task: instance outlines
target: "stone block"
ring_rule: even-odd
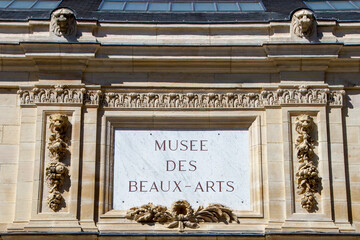
[[[359,183],[356,182],[351,184],[351,198],[352,204],[360,204],[360,183]]]
[[[84,124],[84,128],[83,135],[84,143],[96,143],[97,131],[97,126],[94,124]]]
[[[358,226],[360,227],[360,203],[358,202],[355,203],[353,202],[351,207],[352,215],[354,222],[357,222],[359,224]],[[358,229],[357,227],[357,231],[360,231],[359,227]]]
[[[341,124],[331,124],[330,127],[330,142],[333,143],[343,143],[343,129]]]
[[[34,163],[30,161],[26,161],[28,162],[22,162],[20,163],[21,165],[19,169],[18,175],[18,179],[19,183],[22,182],[32,182],[34,179],[34,174],[33,170],[34,166]]]
[[[346,129],[346,135],[347,139],[346,139],[349,144],[359,144],[359,136],[360,130],[359,126],[347,126]]]
[[[18,97],[15,90],[9,89],[1,89],[0,92],[0,107],[12,107],[16,108],[18,100]],[[0,79],[4,80],[4,78],[2,78]]]
[[[34,124],[22,124],[21,128],[20,141],[20,142],[25,143],[31,143],[36,141],[36,125]]]
[[[349,174],[350,182],[353,183],[360,183],[360,175],[359,171],[360,167],[360,164],[351,164],[348,169],[349,170]]]
[[[282,162],[284,157],[283,154],[283,144],[277,143],[270,143],[266,145],[267,147],[267,152],[266,157],[267,155],[267,161],[270,162]]]
[[[14,203],[0,202],[0,222],[3,223],[9,223],[13,221],[14,215],[14,211],[15,205]]]
[[[1,183],[0,186],[0,202],[5,203],[5,202],[10,203],[15,203],[16,189],[16,183],[14,184],[5,183]]]
[[[279,220],[284,219],[285,215],[285,201],[275,200],[270,200],[269,205],[269,218],[272,220]]]
[[[2,143],[5,144],[17,144],[19,143],[20,133],[20,126],[12,126],[4,125],[3,128],[3,138]]]
[[[331,145],[330,143],[331,156],[331,160],[332,162],[340,164],[341,162],[343,165],[345,156],[344,153],[344,145],[339,143],[332,143]]]
[[[329,109],[329,123],[331,124],[335,123],[336,124],[342,124],[343,120],[342,122],[342,109],[340,108],[331,108],[333,109]]]
[[[18,125],[20,120],[19,115],[19,110],[17,107],[5,106],[0,106],[0,112],[3,113],[7,113],[5,114],[1,114],[0,119],[0,125]]]
[[[266,131],[267,141],[269,143],[279,143],[281,144],[283,140],[282,129],[282,125],[280,124],[268,124],[266,125],[267,133]]]
[[[96,147],[96,143],[85,143],[84,146],[83,156],[82,158],[84,162],[94,162],[96,157],[97,148]]]
[[[285,192],[285,186],[284,182],[277,182],[273,181],[269,183],[269,198],[272,200],[284,200],[286,195]]]
[[[18,157],[19,149],[18,145],[7,145],[3,144],[1,145],[0,146],[0,152],[2,153],[0,157],[0,164],[5,163],[12,163],[17,162]]]
[[[35,143],[21,143],[19,146],[20,151],[19,154],[19,162],[32,162],[34,161],[35,153]]]
[[[0,175],[0,182],[4,184],[15,184],[17,181],[17,164],[1,164]]]

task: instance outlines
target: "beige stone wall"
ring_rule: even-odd
[[[359,192],[360,187],[359,170],[359,155],[360,151],[359,138],[360,123],[358,119],[359,114],[360,100],[360,92],[356,90],[351,90],[353,91],[349,91],[349,107],[344,111],[345,115],[344,117],[346,125],[345,130],[347,141],[347,146],[344,147],[346,154],[347,152],[348,169],[349,187],[350,191],[349,193],[351,208],[351,212],[354,224],[358,230],[360,226],[360,212],[359,214],[360,200]]]
[[[0,161],[0,226],[1,231],[6,231],[6,226],[14,220],[15,212],[16,195],[18,175],[19,154],[20,132],[20,110],[17,99],[16,90],[10,89],[1,89],[0,98],[0,110],[1,114],[0,125],[0,134],[1,138],[0,143],[1,154]]]
[[[360,104],[358,46],[345,44],[360,41],[354,30],[360,28],[359,23],[318,22],[318,30],[323,35],[315,45],[305,39],[294,36],[289,23],[197,25],[155,25],[78,22],[79,43],[69,43],[66,39],[48,35],[48,21],[31,21],[27,23],[7,23],[17,29],[7,33],[8,25],[0,24],[0,42],[4,43],[0,49],[0,229],[3,239],[14,239],[15,235],[5,235],[14,232],[53,232],[148,233],[152,232],[177,233],[161,224],[145,225],[125,218],[125,211],[112,210],[112,192],[113,128],[118,127],[188,126],[225,127],[243,126],[250,129],[250,140],[252,209],[247,212],[234,210],[240,220],[240,224],[204,223],[198,229],[184,228],[187,232],[198,233],[257,233],[258,239],[286,239],[287,235],[270,235],[275,232],[299,232],[308,231],[345,234],[360,232],[360,183],[359,164]],[[303,195],[297,193],[299,164],[296,143],[299,133],[296,128],[297,118],[304,114],[310,116],[314,123],[314,129],[309,133],[314,141],[314,160],[320,179],[320,190],[313,191],[317,202],[315,210],[308,211],[302,207],[301,199]],[[62,175],[64,188],[60,192],[62,205],[54,211],[48,204],[49,187],[46,170],[56,155],[49,156],[49,143],[53,142],[50,124],[52,114],[65,114],[70,126],[66,131],[67,156],[60,159],[66,165],[67,173]],[[359,236],[349,235],[330,236],[355,238]],[[296,236],[301,240],[308,236]],[[223,239],[219,236],[211,239]]]

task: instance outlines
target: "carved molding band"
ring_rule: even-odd
[[[167,209],[167,207],[158,205],[156,206],[151,203],[138,207],[131,208],[127,213],[126,218],[136,221],[140,223],[153,223],[157,222],[162,224],[166,224],[166,228],[178,228],[180,232],[183,232],[185,227],[192,228],[200,228],[199,223],[208,222],[213,222],[217,223],[222,222],[227,223],[234,222],[238,222],[238,219],[231,209],[219,204],[211,204],[205,208],[201,206],[195,211],[188,202],[184,200],[180,200],[173,203],[171,209]]]
[[[99,106],[105,108],[157,108],[161,109],[206,108],[262,108],[270,106],[278,106],[290,104],[302,104],[307,105],[311,104],[337,106],[343,106],[345,90],[331,90],[328,88],[312,88],[308,86],[300,86],[293,88],[280,88],[276,90],[269,90],[253,89],[252,91],[243,89],[232,92],[226,92],[218,90],[212,90],[215,92],[183,92],[179,93],[145,92],[112,92],[97,90],[88,90],[84,88],[68,88],[64,86],[55,86],[52,88],[35,88],[31,90],[18,90],[21,105],[52,104],[83,104],[87,106]]]
[[[312,117],[305,115],[301,115],[296,118],[296,132],[299,134],[296,140],[295,144],[298,161],[299,162],[298,171],[296,174],[297,178],[297,185],[299,195],[303,195],[301,199],[301,204],[303,208],[310,212],[313,211],[316,206],[317,202],[314,194],[318,191],[319,180],[320,181],[318,174],[318,169],[314,160],[314,141],[311,136],[311,134],[314,128],[314,123]]]
[[[48,185],[49,189],[48,204],[49,208],[54,211],[58,211],[60,209],[61,205],[64,200],[61,193],[63,184],[66,176],[68,174],[68,170],[66,166],[62,161],[63,161],[68,150],[68,140],[66,136],[66,132],[69,125],[68,116],[60,114],[54,114],[50,116],[50,125],[49,127],[52,134],[49,138],[48,147],[50,160],[47,166],[45,171],[46,177],[46,181]]]

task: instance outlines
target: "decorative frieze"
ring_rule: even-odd
[[[134,220],[140,223],[153,223],[157,222],[162,224],[166,224],[166,228],[178,228],[180,232],[183,232],[185,227],[190,228],[198,228],[200,227],[199,223],[208,222],[220,223],[221,222],[229,223],[232,222],[238,222],[238,217],[232,212],[234,211],[220,204],[211,204],[205,208],[201,206],[195,211],[191,206],[186,200],[181,200],[173,203],[171,209],[167,209],[167,207],[159,205],[155,206],[155,205],[151,203],[138,207],[131,208],[128,212],[126,216],[129,219]]]
[[[88,92],[87,90],[84,99],[84,104],[87,105],[91,105],[98,106],[101,100],[102,96],[102,91],[100,90],[89,90]]]
[[[69,125],[68,116],[63,114],[54,114],[50,116],[50,125],[49,127],[52,134],[49,138],[48,147],[50,160],[46,167],[45,173],[46,175],[46,181],[48,185],[49,189],[48,204],[49,208],[54,211],[58,211],[61,207],[61,205],[64,200],[61,193],[63,184],[65,179],[68,172],[67,166],[62,162],[65,158],[68,151],[68,140],[66,136],[66,133]]]
[[[306,105],[313,104],[321,105],[342,106],[344,102],[344,97],[345,91],[341,90],[331,90],[328,88],[314,88],[307,86],[300,86],[292,88],[281,88],[274,90],[248,89],[244,89],[228,92],[221,90],[204,91],[174,92],[169,93],[159,92],[153,89],[149,92],[128,92],[128,89],[122,92],[118,91],[114,92],[106,90],[88,90],[84,88],[69,88],[65,86],[56,86],[52,88],[35,88],[31,90],[19,90],[20,104],[25,105],[48,104],[84,104],[88,106],[99,106],[105,108],[157,108],[161,109],[212,108],[216,109],[229,108],[263,108],[269,106],[278,106],[290,104],[302,104]]]
[[[34,88],[31,90],[19,90],[18,93],[20,97],[20,105],[43,104],[83,104],[84,94],[87,90],[84,88],[69,88],[59,85],[57,85],[52,88]]]
[[[307,115],[301,115],[296,118],[295,127],[296,132],[299,134],[295,142],[296,152],[299,164],[297,174],[296,172],[297,182],[298,194],[302,196],[301,200],[301,204],[303,208],[310,212],[313,211],[316,206],[317,202],[315,196],[318,190],[319,181],[318,170],[316,164],[314,160],[314,141],[311,135],[314,128],[314,124],[312,116]]]

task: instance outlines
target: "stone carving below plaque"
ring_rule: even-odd
[[[88,90],[85,88],[69,88],[61,85],[50,88],[34,88],[31,90],[18,90],[21,105],[52,104],[79,104],[89,106],[99,106],[105,108],[122,108],[141,109],[147,108],[170,109],[198,109],[205,108],[218,109],[231,108],[235,109],[242,108],[262,108],[270,106],[278,106],[296,104],[310,105],[313,104],[320,105],[343,106],[345,90],[331,90],[328,88],[313,88],[309,86],[301,86],[290,88],[281,88],[273,90],[252,89],[250,93],[248,89],[242,89],[232,92],[226,92],[216,89],[206,91],[202,90],[190,92],[175,92],[169,93],[157,92],[152,89],[153,92],[115,92],[103,90]]]
[[[301,204],[303,208],[310,212],[313,211],[316,206],[317,202],[315,196],[315,194],[317,191],[319,183],[318,169],[314,161],[314,141],[311,136],[312,132],[314,128],[314,123],[312,118],[308,115],[301,115],[296,118],[296,132],[299,134],[297,138],[295,143],[297,156],[299,164],[297,173],[296,174],[297,178],[297,182],[298,194],[302,196],[301,200]]]
[[[46,175],[46,181],[48,185],[49,189],[48,204],[49,208],[54,211],[58,211],[60,209],[61,205],[64,200],[61,193],[63,184],[66,176],[68,174],[68,170],[66,166],[62,161],[63,161],[68,150],[68,140],[66,136],[65,136],[69,125],[68,116],[63,114],[54,114],[50,116],[50,130],[52,134],[49,138],[48,147],[50,160],[46,167],[45,173]]]
[[[50,32],[59,37],[64,36],[64,37],[68,37],[75,36],[76,34],[76,21],[74,13],[69,9],[65,8],[61,8],[54,11],[51,16],[50,27]]]
[[[208,222],[213,222],[217,223],[222,222],[227,223],[234,222],[238,222],[238,219],[231,209],[219,204],[211,204],[205,208],[200,205],[197,210],[194,210],[188,202],[184,200],[180,200],[173,203],[171,209],[167,209],[167,207],[158,205],[156,206],[151,203],[138,207],[131,208],[127,213],[126,218],[136,221],[140,223],[153,223],[157,222],[162,224],[166,224],[166,228],[178,228],[180,232],[184,232],[184,228],[198,228],[200,227],[199,223]]]
[[[301,38],[309,38],[314,34],[316,27],[316,23],[314,15],[312,12],[306,9],[296,11],[293,15],[292,20],[292,27],[294,35]]]

